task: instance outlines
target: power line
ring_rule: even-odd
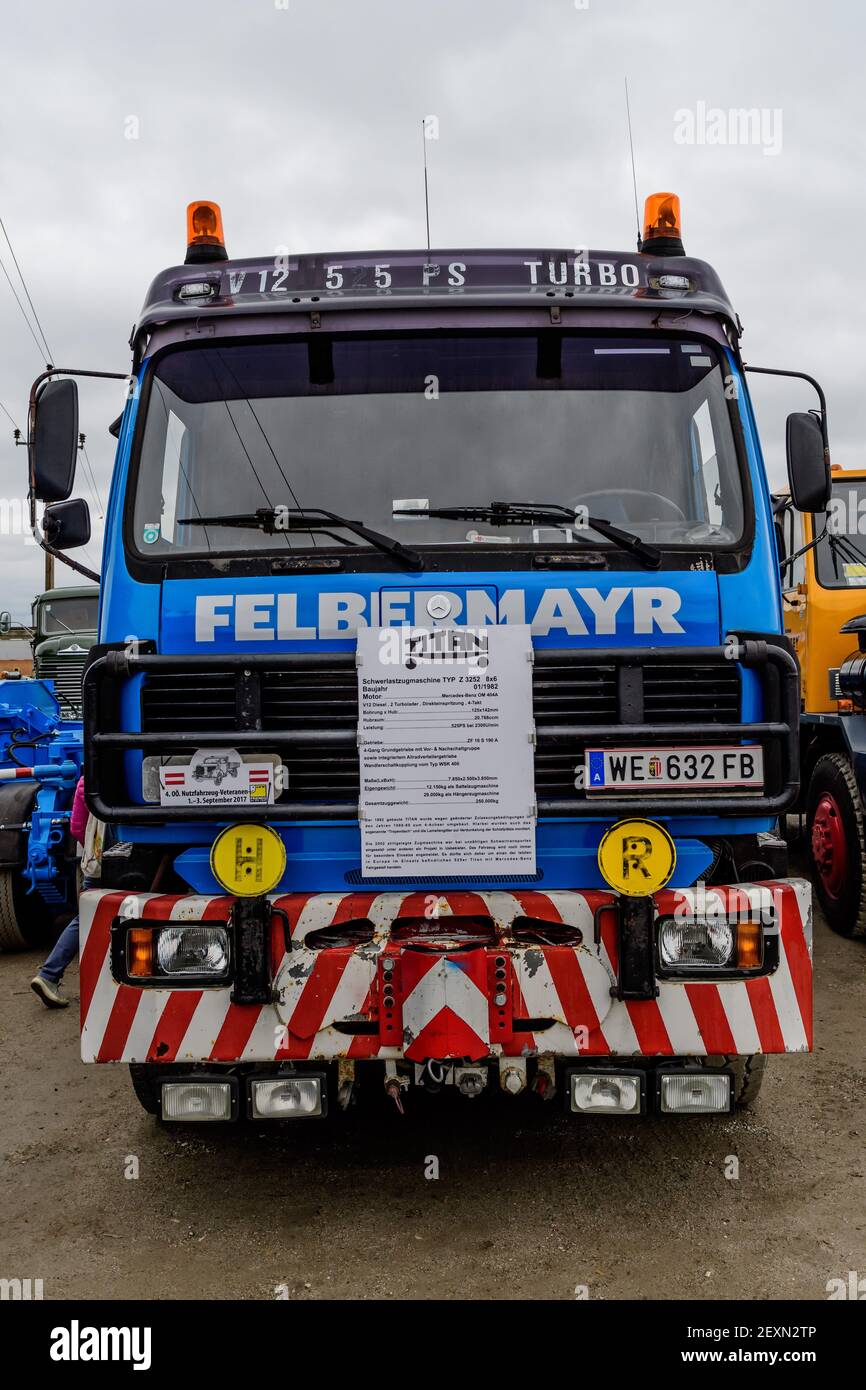
[[[0,401],[0,409],[10,421],[15,429],[20,432],[20,428],[15,420],[3,403],[4,402]]]
[[[85,446],[82,442],[81,450],[86,466],[87,471],[94,498],[97,503],[98,511],[102,517],[105,513],[105,508],[100,495],[96,482],[94,472]]]
[[[11,254],[34,319],[39,329],[49,362],[54,361],[48,342],[37,313],[25,279],[4,223],[0,217],[0,228],[7,243]]]
[[[7,244],[25,295],[42,340],[41,346],[32,325],[5,265],[0,258],[0,264],[41,357],[44,346],[47,363],[51,363],[54,359],[31,294],[4,222],[0,217],[0,229]],[[82,452],[91,491],[100,517],[104,517],[105,509],[86,448],[82,442]],[[12,419],[3,406],[4,412]]]
[[[637,228],[638,250],[640,247],[642,230],[640,218],[636,177],[635,157],[630,110],[628,80],[626,75],[625,80],[625,99],[632,174],[634,195],[635,211]]]
[[[29,318],[1,257],[0,264],[11,290],[29,330],[36,346],[39,357],[42,358],[44,349],[37,337]],[[45,350],[47,350],[47,344],[45,344]],[[48,355],[50,361],[50,352]]]
[[[428,258],[430,254],[431,239],[430,234],[429,195],[427,160],[427,131],[426,120],[422,117],[422,126],[424,143],[423,148],[424,160],[423,158],[424,177],[425,209],[427,245]]]

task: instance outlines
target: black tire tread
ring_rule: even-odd
[[[809,786],[807,812],[807,841],[811,857],[811,824],[816,797],[813,792],[820,777],[836,774],[844,784],[850,803],[848,808],[856,830],[856,843],[848,845],[855,871],[859,869],[860,892],[856,911],[845,923],[841,920],[838,909],[827,901],[823,893],[817,867],[813,865],[816,892],[827,920],[833,930],[846,937],[866,937],[866,829],[863,806],[855,774],[848,758],[839,752],[821,755],[815,764]]]
[[[758,1097],[765,1073],[767,1058],[765,1054],[750,1054],[746,1055],[713,1055],[696,1059],[706,1070],[730,1070],[733,1076],[732,1089],[732,1101],[735,1108],[749,1108]]]
[[[0,950],[10,952],[26,950],[30,944],[22,931],[19,921],[14,891],[14,873],[4,870],[0,875]]]
[[[159,1115],[159,1090],[151,1074],[150,1068],[145,1064],[130,1064],[129,1069],[132,1086],[136,1096],[144,1110],[148,1113],[154,1115]]]

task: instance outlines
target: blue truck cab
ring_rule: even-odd
[[[773,513],[740,352],[740,323],[713,268],[683,253],[676,197],[651,198],[637,253],[555,249],[402,251],[228,259],[216,204],[191,204],[188,261],[155,277],[132,335],[133,359],[106,520],[98,636],[84,677],[85,785],[90,811],[107,825],[100,885],[81,896],[82,1057],[129,1063],[141,1102],[168,1120],[315,1117],[372,1085],[402,1108],[415,1086],[563,1098],[572,1113],[723,1112],[756,1096],[766,1055],[811,1048],[811,911],[809,885],[790,877],[778,819],[798,796],[798,668],[783,631]],[[372,872],[363,839],[373,787],[364,754],[361,645],[398,629],[452,654],[504,626],[527,650],[498,679],[530,693],[530,747],[499,745],[501,776],[527,777],[523,868],[503,857],[480,797],[452,820],[449,866],[380,817],[384,849]],[[31,491],[47,505],[43,531],[57,554],[77,544],[87,524],[73,490],[74,381],[56,373],[35,389],[31,405]],[[789,463],[800,500],[812,506],[826,474],[826,423],[806,414],[789,421]],[[465,712],[458,698],[423,707],[441,733],[441,778]],[[429,740],[419,739],[419,798],[439,796]]]

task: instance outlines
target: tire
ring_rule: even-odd
[[[0,951],[12,952],[45,947],[52,942],[54,916],[38,896],[26,893],[20,874],[14,871],[0,871]]]
[[[864,828],[864,812],[857,781],[850,763],[843,754],[824,754],[816,763],[808,788],[806,837],[812,867],[814,884],[820,904],[829,925],[837,933],[848,938],[866,936],[866,832]]]
[[[757,1098],[760,1092],[766,1069],[767,1059],[765,1054],[753,1054],[732,1059],[734,1076],[733,1089],[734,1105],[738,1108],[749,1108]]]
[[[159,1101],[159,1089],[153,1078],[151,1068],[145,1064],[131,1064],[129,1068],[131,1083],[136,1096],[144,1110],[151,1115],[159,1115],[160,1108]]]
[[[758,1097],[765,1073],[767,1059],[765,1054],[752,1054],[750,1055],[731,1055],[711,1056],[699,1059],[702,1066],[708,1070],[729,1070],[732,1074],[732,1106],[736,1108],[749,1108]]]

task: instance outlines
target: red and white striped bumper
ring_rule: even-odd
[[[599,914],[599,941],[595,941],[595,909],[613,899],[605,892],[459,892],[440,895],[438,913],[493,918],[495,944],[444,950],[410,950],[391,940],[390,925],[399,917],[424,916],[428,894],[366,893],[285,894],[271,897],[290,922],[293,950],[286,954],[281,918],[272,921],[273,1004],[244,1006],[230,1002],[230,989],[140,988],[114,982],[110,973],[109,934],[115,916],[165,921],[227,920],[233,900],[228,897],[86,891],[80,900],[82,1056],[86,1062],[221,1062],[348,1058],[469,1059],[540,1052],[557,1056],[687,1056],[810,1051],[812,1044],[811,887],[801,879],[705,890],[725,910],[738,894],[772,894],[779,933],[779,965],[771,975],[749,980],[660,981],[657,999],[621,1002],[611,995],[618,973],[615,914]],[[510,937],[512,922],[527,917],[577,927],[583,936],[579,945],[517,944]],[[375,925],[373,942],[313,949],[304,943],[311,931],[364,917]],[[654,896],[660,915],[694,905],[696,890],[662,891]]]

